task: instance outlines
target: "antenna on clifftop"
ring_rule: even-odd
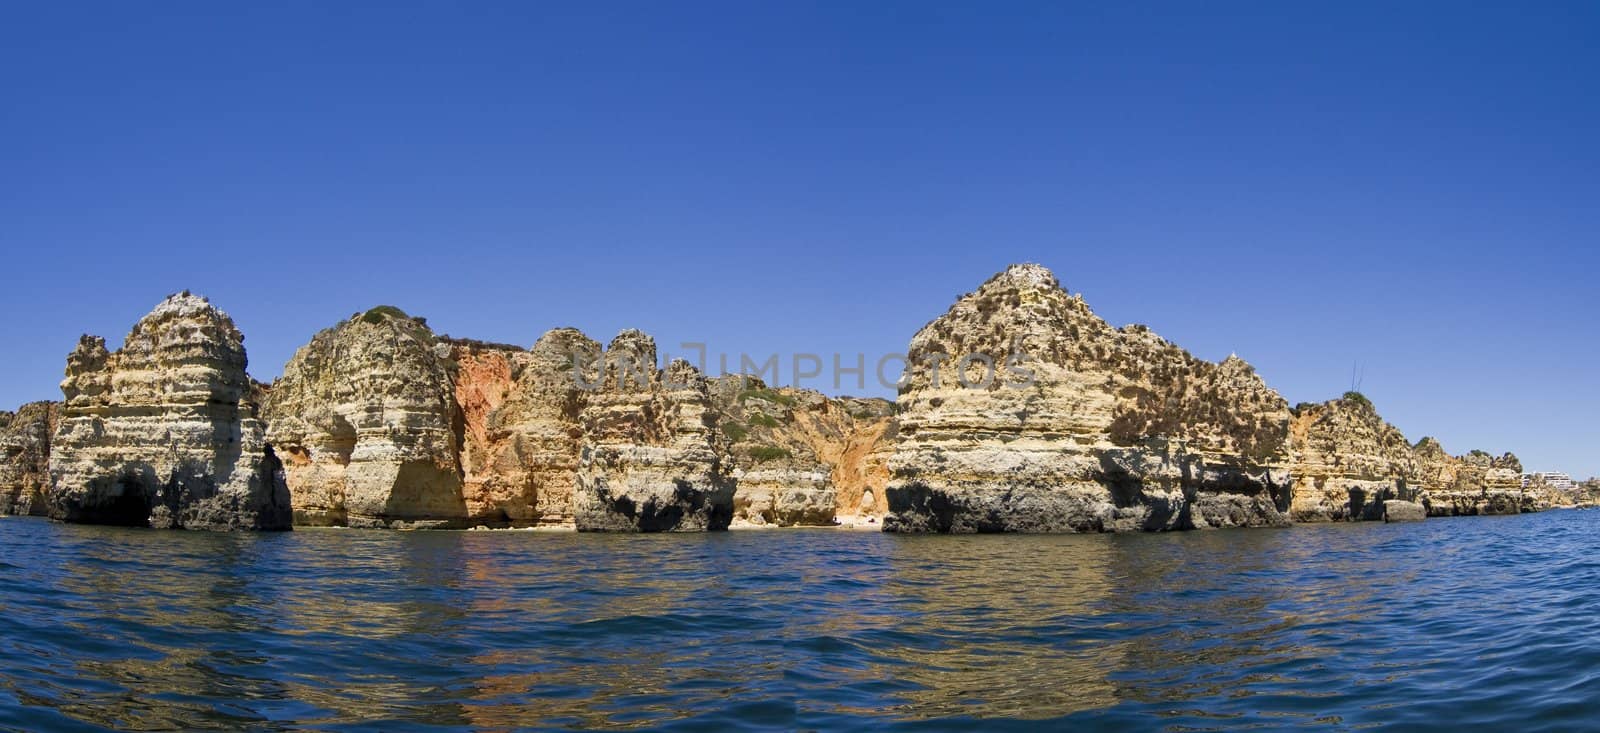
[[[1357,361],[1353,361],[1351,377],[1350,391],[1359,393],[1364,379],[1364,365]]]

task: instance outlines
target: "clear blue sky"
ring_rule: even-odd
[[[246,335],[254,375],[269,381],[310,334],[370,305],[393,302],[451,334],[529,345],[547,328],[571,324],[605,340],[625,326],[732,352],[894,352],[951,301],[1012,261],[1043,262],[1113,323],[1143,322],[1206,359],[1240,353],[1292,401],[1322,400],[1347,390],[1353,362],[1365,363],[1364,390],[1412,440],[1433,433],[1453,452],[1516,450],[1530,467],[1600,475],[1600,345],[1595,286],[1600,236],[1600,5],[1593,3],[1162,3],[1036,4],[832,3],[436,4],[389,8],[348,3],[13,3],[0,19],[0,242],[3,246],[0,405],[56,397],[65,356],[83,331],[119,342],[131,323],[168,293],[190,287],[230,311]]]

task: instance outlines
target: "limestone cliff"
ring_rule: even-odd
[[[1367,397],[1353,391],[1338,399],[1318,404],[1297,406],[1291,426],[1291,439],[1295,458],[1293,467],[1294,487],[1291,514],[1296,521],[1382,520],[1385,500],[1416,500],[1420,486],[1411,446],[1399,430],[1383,420]]]
[[[742,524],[787,526],[794,525],[832,526],[840,516],[853,521],[860,519],[864,494],[869,503],[864,514],[869,518],[881,516],[873,497],[882,490],[886,472],[881,470],[886,459],[885,428],[891,408],[887,401],[855,398],[832,399],[811,390],[769,387],[756,377],[730,374],[714,381],[710,389],[720,428],[729,441],[729,458],[736,481],[735,521]]]
[[[457,351],[455,358],[461,366],[457,395],[466,416],[466,454],[463,459],[470,510],[477,522],[494,525],[523,526],[572,526],[572,508],[583,435],[581,416],[587,385],[598,381],[596,360],[601,345],[574,329],[563,328],[545,333],[530,351],[489,350]]]
[[[1339,399],[1319,404],[1297,406],[1291,430],[1295,459],[1293,470],[1295,481],[1292,515],[1297,522],[1383,519],[1385,503],[1394,499],[1421,503],[1429,516],[1446,516],[1519,513],[1548,508],[1548,500],[1521,487],[1521,463],[1510,453],[1497,457],[1478,450],[1462,456],[1450,456],[1436,439],[1427,436],[1412,446],[1396,427],[1384,421],[1366,396],[1352,392]]]
[[[102,338],[85,336],[68,359],[61,422],[50,448],[51,488],[46,497],[50,516],[66,521],[197,529],[289,529],[292,513],[278,458],[267,442],[254,404],[247,401],[253,386],[247,375],[243,338],[230,318],[204,299],[185,293],[169,297],[133,327],[120,350],[109,352]]]
[[[885,490],[890,477],[888,464],[893,453],[898,431],[894,404],[884,400],[860,400],[851,398],[835,400],[855,419],[853,429],[846,437],[832,471],[837,497],[839,522],[847,524],[880,524],[889,510]]]
[[[1283,524],[1288,500],[1287,404],[1243,361],[1234,357],[1218,365],[1194,357],[1141,326],[1113,329],[1039,265],[1016,265],[997,275],[917,333],[910,344],[907,376],[900,389],[898,435],[889,470],[887,531],[1124,531]]]
[[[0,515],[46,515],[46,495],[49,485],[49,465],[50,441],[60,419],[60,402],[35,402],[23,405],[14,413],[0,412]]]
[[[1437,440],[1427,437],[1418,442],[1413,451],[1422,504],[1426,507],[1430,516],[1455,516],[1509,514],[1536,511],[1549,508],[1549,500],[1538,492],[1525,490],[1522,484],[1522,465],[1515,455],[1508,453],[1496,457],[1482,451],[1474,451],[1462,456],[1448,456]]]
[[[444,357],[446,350],[425,323],[391,307],[377,307],[316,334],[310,343],[298,350],[270,390],[264,410],[271,441],[283,457],[297,523],[360,526],[460,526],[467,522],[458,461],[457,427],[461,419],[454,397],[453,363]]]
[[[701,531],[727,528],[732,520],[734,483],[722,458],[726,449],[716,424],[705,378],[688,363],[676,359],[663,370],[657,369],[654,339],[634,329],[620,333],[606,349],[601,388],[586,392],[581,414],[583,442],[573,503],[574,522],[580,531]]]
[[[888,404],[881,400],[834,400],[800,390],[724,390],[733,380],[711,381],[683,364],[656,371],[654,343],[640,332],[623,332],[608,351],[610,370],[601,378],[601,345],[572,328],[550,330],[531,349],[435,336],[422,321],[382,306],[326,330],[297,352],[266,398],[271,438],[284,456],[298,522],[362,526],[574,526],[584,529],[714,529],[727,526],[725,495],[736,484],[744,487],[740,516],[751,523],[831,525],[839,509],[835,485],[845,485],[852,515],[863,508],[872,516],[886,476]]]

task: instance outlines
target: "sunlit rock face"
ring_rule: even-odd
[[[636,330],[625,330],[606,347],[601,388],[585,392],[581,416],[583,441],[573,502],[574,522],[579,531],[698,531],[727,529],[733,514],[734,482],[722,458],[726,451],[704,379],[695,367],[676,359],[663,370],[656,367],[656,347],[652,338]]]
[[[843,517],[853,521],[861,512],[865,493],[881,492],[886,472],[879,471],[886,460],[882,438],[893,407],[884,399],[830,398],[811,390],[788,387],[771,388],[757,377],[731,374],[712,381],[709,386],[718,424],[727,441],[728,453],[724,460],[731,466],[736,483],[735,526],[832,526]],[[882,516],[875,505],[865,507],[869,516]]]
[[[1297,406],[1291,429],[1294,456],[1292,518],[1301,522],[1361,520],[1382,520],[1386,500],[1416,500],[1420,487],[1412,447],[1398,429],[1383,420],[1368,399],[1355,392],[1325,403]]]
[[[458,459],[461,415],[455,401],[454,363],[448,359],[448,349],[423,322],[391,307],[378,307],[321,332],[295,354],[269,392],[264,412],[270,426],[269,437],[283,458],[297,523],[359,526],[438,527],[465,525],[467,514]]]
[[[1081,299],[1068,294],[1049,271],[1037,265],[1016,265],[997,275],[917,333],[910,344],[907,375],[897,404],[898,432],[889,468],[887,531],[924,532],[1092,532],[1281,525],[1288,505],[1288,406],[1245,362],[1235,357],[1218,364],[1200,360],[1138,325],[1116,330],[1095,315]]]
[[[57,402],[35,402],[23,405],[14,413],[0,412],[0,515],[45,515],[47,511],[47,493],[50,482],[48,464],[51,440],[59,422],[61,405]]]
[[[456,394],[466,417],[466,454],[463,459],[469,506],[477,522],[515,526],[574,526],[573,507],[583,434],[581,417],[588,386],[598,382],[600,344],[573,328],[557,328],[544,334],[529,352],[490,351],[456,356],[462,367]]]
[[[1298,522],[1384,520],[1387,502],[1398,500],[1420,504],[1429,516],[1510,514],[1548,509],[1549,498],[1521,486],[1521,463],[1510,453],[1497,457],[1478,450],[1462,456],[1450,456],[1436,439],[1428,436],[1411,445],[1399,430],[1382,419],[1368,398],[1353,392],[1330,402],[1296,406],[1292,428],[1294,490],[1291,514]]]
[[[168,297],[132,328],[121,349],[111,353],[100,337],[84,336],[68,359],[61,424],[52,442],[49,462],[52,486],[46,497],[49,515],[62,521],[195,529],[288,529],[291,522],[290,502],[279,460],[266,441],[263,423],[257,418],[242,336],[229,317],[202,298],[185,293]]]
[[[880,492],[888,403],[881,400],[833,400],[805,390],[768,390],[756,380],[750,390],[717,391],[741,379],[709,380],[684,363],[657,370],[654,342],[638,331],[625,331],[607,349],[573,328],[546,332],[531,349],[436,336],[423,321],[381,306],[321,332],[296,354],[266,397],[271,439],[284,459],[298,523],[396,527],[574,527],[585,530],[686,531],[726,528],[731,522],[730,488],[743,485],[742,517],[748,524],[832,525],[840,510],[836,480],[851,488],[852,512]]]
[[[1497,457],[1482,451],[1474,451],[1462,456],[1448,456],[1437,440],[1429,437],[1418,442],[1413,451],[1420,491],[1419,501],[1425,506],[1430,516],[1466,516],[1508,514],[1538,511],[1550,508],[1553,496],[1537,487],[1524,487],[1521,480],[1523,468],[1519,459],[1509,452]]]

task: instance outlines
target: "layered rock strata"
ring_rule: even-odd
[[[458,349],[454,357],[461,366],[456,392],[465,417],[466,435],[463,460],[469,507],[475,521],[494,526],[573,526],[573,502],[584,434],[581,418],[588,387],[598,382],[600,344],[574,329],[561,327],[544,334],[530,351]]]
[[[898,435],[889,467],[887,530],[958,532],[1075,532],[1153,530],[1285,524],[1288,504],[1288,405],[1237,357],[1218,364],[1201,361],[1142,327],[1112,328],[1038,265],[1018,265],[1001,272],[917,333],[910,345],[907,374],[900,391]]]
[[[1465,516],[1507,514],[1538,511],[1549,508],[1549,500],[1537,491],[1525,490],[1522,481],[1522,464],[1515,455],[1508,453],[1496,457],[1482,451],[1474,451],[1462,456],[1448,456],[1436,439],[1429,437],[1419,441],[1413,450],[1421,501],[1431,516]]]
[[[725,450],[704,377],[686,361],[674,360],[664,370],[656,368],[655,341],[641,332],[629,329],[616,336],[605,351],[601,388],[585,393],[581,414],[583,442],[573,500],[574,523],[579,531],[697,531],[727,529],[733,517],[734,482],[722,458]]]
[[[531,349],[433,335],[424,321],[385,305],[322,331],[296,354],[265,399],[271,439],[284,457],[298,522],[383,527],[546,526],[601,530],[719,529],[730,523],[726,494],[731,486],[741,486],[740,519],[751,524],[832,524],[840,510],[836,485],[846,486],[850,513],[875,512],[886,471],[889,403],[881,400],[831,400],[809,391],[730,387],[741,379],[710,380],[683,364],[656,370],[654,341],[636,330],[622,333],[608,349],[573,328],[547,332]]]
[[[48,464],[51,440],[60,418],[60,402],[35,402],[23,405],[14,413],[0,412],[0,515],[32,515],[41,516],[46,514],[46,495],[50,484]]]
[[[1296,406],[1291,431],[1294,459],[1294,487],[1291,516],[1301,522],[1359,520],[1382,520],[1386,500],[1417,500],[1420,488],[1411,445],[1399,430],[1382,419],[1367,398],[1352,391],[1339,399],[1317,404]]]
[[[1386,501],[1400,500],[1419,503],[1429,516],[1510,514],[1548,509],[1549,500],[1522,487],[1520,461],[1510,453],[1497,457],[1478,450],[1462,456],[1450,456],[1436,439],[1427,436],[1412,446],[1399,430],[1382,419],[1368,398],[1352,391],[1338,400],[1296,407],[1292,430],[1295,486],[1291,515],[1299,522],[1371,520],[1384,519]]]
[[[459,464],[461,412],[455,401],[455,364],[447,358],[448,350],[425,324],[392,307],[377,307],[318,333],[308,344],[297,351],[269,392],[264,411],[270,426],[269,438],[283,457],[297,524],[314,525],[429,527],[466,525],[467,513]]]
[[[842,516],[854,522],[864,513],[869,519],[882,515],[874,500],[884,485],[888,443],[884,439],[892,407],[887,401],[855,398],[831,399],[813,391],[786,387],[773,389],[756,377],[730,374],[711,382],[711,392],[720,428],[729,443],[728,457],[737,485],[735,500],[735,523],[753,526],[834,525]]]
[[[84,336],[68,359],[61,422],[50,446],[49,463],[52,485],[47,495],[49,516],[71,522],[151,526],[157,528],[278,530],[290,528],[291,510],[280,462],[266,441],[264,427],[248,399],[253,390],[241,335],[229,317],[202,298],[184,293],[168,297],[132,328],[121,349],[111,353],[100,337]]]

